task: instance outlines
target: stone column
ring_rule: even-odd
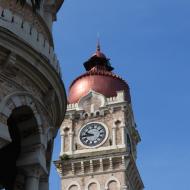
[[[25,181],[25,176],[19,171],[18,171],[14,184],[14,188],[12,189],[17,190],[24,189]]]
[[[101,157],[99,161],[100,161],[100,170],[103,171],[103,159]]]
[[[49,190],[49,185],[48,178],[41,178],[39,184],[39,190]]]
[[[69,132],[69,142],[70,140],[69,144],[70,150],[68,151],[73,152],[73,138],[74,132]]]
[[[94,161],[90,160],[90,173],[93,173],[93,162]]]
[[[81,161],[81,173],[84,174],[84,163],[85,162]]]
[[[122,142],[122,145],[126,144],[125,143],[125,125],[123,124],[122,123],[120,127],[121,129],[121,133],[122,137],[121,135]]]
[[[65,150],[65,133],[63,131],[61,134],[61,147],[60,156],[62,156],[64,154]]]
[[[116,146],[116,128],[115,124],[112,128],[112,136],[113,140],[112,145],[115,146]]]
[[[32,166],[29,168],[27,168],[27,173],[26,177],[27,176],[25,185],[25,189],[30,190],[35,190],[33,189],[38,190],[39,190],[39,179],[41,170],[37,167],[33,166],[32,168]]]
[[[8,126],[3,123],[0,121],[0,148],[2,148],[8,144],[12,141],[10,136]],[[0,117],[1,119],[1,115]]]
[[[112,171],[113,170],[113,166],[112,159],[111,157],[109,158],[110,170]]]

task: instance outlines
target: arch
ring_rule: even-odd
[[[90,183],[88,187],[88,190],[96,190],[97,188],[97,183],[93,182],[94,183]]]
[[[51,156],[51,140],[55,134],[50,115],[41,101],[30,93],[21,91],[18,91],[13,93],[6,96],[0,103],[0,125],[4,126],[8,129],[8,133],[13,141],[15,139],[11,136],[10,125],[10,120],[16,120],[15,124],[13,121],[13,127],[18,124],[19,132],[21,137],[20,142],[21,146],[19,156],[14,159],[17,160],[15,167],[19,170],[23,170],[22,169],[24,163],[29,165],[35,164],[39,164],[43,168],[49,169],[49,164],[50,166],[49,160]],[[34,149],[34,147],[36,152],[41,151],[43,149],[47,151],[47,153],[42,160],[34,159],[29,161],[30,152],[26,154],[27,150]],[[25,124],[20,124],[20,118],[24,117],[26,119]],[[9,144],[5,146],[5,148],[10,145],[12,147],[13,143],[9,142]],[[37,157],[38,154],[30,153]],[[31,116],[32,118],[27,119],[28,116]],[[4,184],[4,182],[0,182],[0,184]],[[45,139],[41,137],[44,135]],[[39,146],[40,143],[43,146]],[[6,164],[6,160],[4,158],[5,162]],[[43,119],[46,118],[46,121]],[[44,159],[44,162],[41,161]],[[4,153],[1,154],[4,155]]]
[[[90,115],[88,112],[87,113],[86,111],[83,115],[83,118],[86,119],[91,116]]]
[[[95,113],[96,117],[99,117],[100,115],[100,110],[97,110]]]
[[[38,131],[38,126],[37,121],[32,110],[29,106],[19,106],[18,108],[14,108],[7,121],[7,124],[8,128],[12,141],[7,145],[1,149],[0,150],[0,155],[1,159],[0,166],[1,170],[0,179],[0,184],[1,184],[7,189],[13,189],[14,184],[18,174],[19,169],[21,169],[19,165],[20,165],[21,161],[23,165],[27,163],[22,161],[22,158],[26,158],[25,154],[26,154],[25,150],[27,150],[31,148],[36,144],[41,143],[40,135],[35,133]]]
[[[92,184],[96,184],[97,185],[97,189],[95,190],[100,190],[100,182],[99,184],[98,180],[94,179],[90,179],[88,183],[86,184],[85,189],[85,190],[89,190],[90,185]]]
[[[118,179],[113,176],[109,178],[105,184],[105,190],[109,190],[109,184],[113,182],[116,182],[117,185],[117,189],[119,190],[121,187],[121,185]]]
[[[69,190],[78,190],[78,187],[75,185],[71,185],[73,186],[69,187]]]
[[[71,190],[72,186],[74,186],[75,188],[75,185],[78,189],[76,190],[81,190],[80,186],[78,182],[72,182],[67,188],[67,190]]]
[[[0,114],[2,114],[8,119],[14,109],[23,106],[29,106],[33,112],[38,124],[39,130],[41,132],[43,128],[42,127],[43,122],[42,124],[43,118],[42,120],[41,114],[39,110],[37,105],[39,104],[41,108],[45,111],[46,110],[42,102],[38,99],[33,97],[33,95],[27,92],[18,91],[16,92],[6,96],[2,101],[0,105]],[[49,120],[48,123],[51,123]],[[49,114],[48,115],[49,117]]]

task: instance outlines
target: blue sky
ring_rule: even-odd
[[[97,33],[100,33],[102,50],[111,60],[112,65],[115,67],[115,72],[124,78],[130,84],[132,100],[136,121],[142,140],[138,147],[138,157],[137,162],[140,173],[145,185],[145,190],[186,190],[190,189],[189,177],[190,175],[190,137],[190,110],[190,87],[189,83],[190,79],[190,1],[186,0],[121,0],[117,1],[109,0],[66,0],[58,15],[58,20],[54,26],[55,48],[62,67],[63,78],[67,91],[71,81],[84,71],[82,64],[95,50],[96,45]],[[50,180],[50,189],[60,189],[60,181],[53,165]],[[53,159],[57,159],[60,151],[60,137],[56,137]]]

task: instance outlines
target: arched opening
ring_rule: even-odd
[[[98,190],[98,188],[97,184],[93,182],[93,183],[90,184],[88,188],[88,190]]]
[[[1,149],[0,150],[0,186],[1,190],[2,188],[6,190],[13,190],[17,174],[18,174],[18,169],[16,163],[22,151],[22,147],[24,143],[22,143],[23,140],[29,137],[33,134],[34,134],[37,129],[37,123],[35,118],[33,112],[30,107],[26,106],[20,106],[22,107],[15,108],[10,116],[7,121],[7,123],[9,131],[12,141],[11,143]]]
[[[108,187],[109,190],[114,190],[118,189],[118,185],[116,181],[113,180],[109,182]]]
[[[73,186],[69,187],[69,190],[79,190],[77,186],[78,185],[71,185]]]

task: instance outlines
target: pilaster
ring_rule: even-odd
[[[65,133],[63,132],[61,132],[61,147],[60,156],[62,156],[64,154],[65,150]]]
[[[112,146],[114,146],[115,148],[116,144],[116,131],[117,127],[114,123],[114,126],[112,128]]]
[[[32,166],[28,167],[26,168],[28,169],[24,168],[24,169],[26,173],[26,178],[25,189],[30,190],[40,190],[39,187],[39,182],[40,176],[42,172],[41,168],[38,166]]]
[[[70,146],[69,150],[71,154],[73,151],[73,138],[74,132],[70,131],[69,134],[69,148]]]

